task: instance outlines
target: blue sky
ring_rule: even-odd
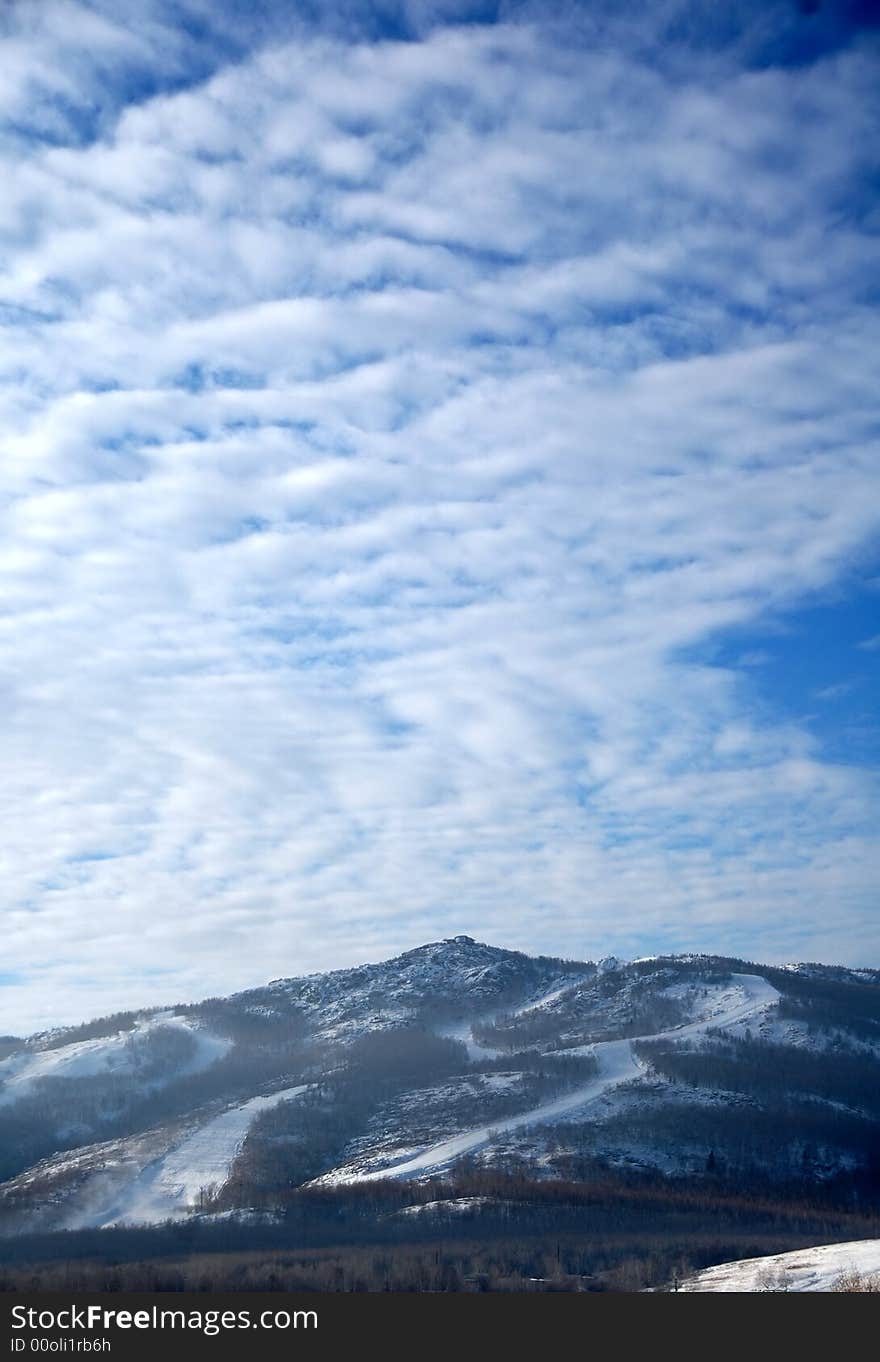
[[[579,957],[705,948],[758,958],[877,963],[880,584],[877,355],[879,31],[869,4],[315,4],[44,0],[3,10],[0,364],[3,419],[0,662],[4,707],[1,1030],[18,1031],[125,1007],[229,991],[270,977],[352,964],[460,931],[500,944]]]

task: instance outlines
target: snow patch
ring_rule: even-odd
[[[409,1217],[422,1215],[443,1214],[455,1214],[460,1215],[470,1213],[491,1202],[491,1198],[484,1196],[472,1196],[430,1201],[425,1203],[409,1205],[392,1214],[396,1217]]]
[[[160,1029],[181,1031],[191,1035],[196,1044],[195,1052],[187,1063],[174,1071],[174,1075],[198,1072],[222,1057],[230,1049],[231,1041],[208,1033],[186,1018],[162,1013],[138,1021],[132,1030],[85,1040],[47,1050],[18,1052],[0,1063],[0,1105],[11,1103],[29,1095],[35,1083],[45,1078],[78,1078],[115,1074],[134,1074],[148,1057],[147,1044],[150,1033]]]
[[[457,1041],[465,1045],[469,1060],[474,1061],[498,1058],[502,1052],[494,1048],[484,1047],[475,1041],[472,1034],[472,1025],[470,1021],[461,1021],[441,1025],[435,1028],[436,1034],[440,1037]]]
[[[841,1277],[856,1273],[864,1277],[880,1273],[880,1239],[822,1245],[792,1252],[725,1263],[705,1269],[681,1284],[679,1290],[693,1292],[830,1291]]]
[[[519,1017],[536,1010],[548,1008],[566,994],[574,991],[584,984],[592,981],[592,975],[580,975],[573,978],[569,976],[566,981],[556,986],[552,990],[533,1000],[525,1002],[511,1011],[508,1015]]]

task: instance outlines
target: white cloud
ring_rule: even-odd
[[[831,764],[804,730],[755,710],[746,673],[697,664],[694,650],[719,628],[745,626],[838,578],[877,530],[875,320],[862,305],[873,240],[840,206],[857,189],[875,105],[876,62],[856,48],[815,65],[750,73],[693,58],[672,78],[628,48],[567,46],[552,27],[437,28],[410,44],[297,37],[219,66],[188,88],[116,104],[92,138],[62,137],[57,114],[51,146],[11,139],[5,153],[8,324],[0,337],[4,458],[2,668],[5,726],[5,966],[29,982],[5,990],[3,1026],[14,1028],[140,1002],[219,992],[273,975],[347,963],[460,929],[503,943],[581,955],[669,946],[728,948],[763,957],[873,958],[871,886],[876,882],[876,787],[868,772]],[[87,47],[65,19],[12,52],[25,84],[58,52]],[[144,27],[106,38],[154,62],[176,36],[146,7]],[[99,78],[95,58],[59,66],[84,100]]]

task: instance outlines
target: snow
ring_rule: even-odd
[[[510,986],[520,984],[519,995],[559,986],[562,981],[557,964],[533,960],[519,952],[507,951],[459,936],[427,944],[384,962],[298,979],[276,979],[265,989],[237,996],[250,1003],[277,1003],[280,993],[300,1008],[323,1037],[337,1041],[375,1029],[405,1023],[418,1015],[425,1001],[442,996],[467,1001],[472,1017],[497,1015],[501,1008],[499,997],[510,997]],[[472,1051],[472,1058],[486,1058]]]
[[[525,1002],[511,1011],[509,1015],[516,1017],[524,1015],[535,1010],[547,1008],[569,992],[575,990],[585,983],[591,982],[591,975],[581,975],[573,977],[569,976],[566,981],[534,1000]]]
[[[203,1188],[220,1188],[227,1180],[232,1166],[257,1115],[304,1092],[308,1085],[300,1085],[265,1096],[258,1096],[226,1111],[190,1133],[163,1156],[143,1169],[123,1193],[119,1204],[98,1222],[103,1226],[118,1224],[148,1224],[182,1216],[195,1205]]]
[[[0,1063],[0,1105],[14,1102],[28,1095],[36,1082],[45,1078],[78,1078],[110,1074],[130,1074],[135,1072],[144,1058],[144,1048],[141,1043],[156,1029],[175,1029],[189,1033],[196,1043],[195,1055],[175,1074],[199,1072],[224,1055],[232,1045],[228,1039],[215,1036],[199,1028],[187,1018],[161,1013],[139,1020],[132,1030],[85,1040],[47,1050],[18,1052]]]
[[[436,1171],[462,1156],[493,1142],[497,1136],[528,1126],[552,1121],[592,1101],[609,1087],[638,1076],[642,1069],[628,1041],[613,1041],[594,1048],[599,1054],[600,1072],[597,1078],[535,1108],[456,1135],[429,1147],[414,1157],[392,1166],[356,1175],[349,1180],[368,1181],[391,1177],[407,1177]]]
[[[641,1077],[646,1067],[633,1050],[633,1041],[629,1039],[595,1043],[592,1047],[580,1047],[580,1052],[594,1053],[600,1069],[597,1076],[557,1097],[525,1112],[497,1120],[442,1140],[397,1163],[366,1171],[342,1168],[324,1176],[323,1182],[349,1182],[420,1176],[436,1172],[462,1156],[490,1145],[500,1136],[525,1128],[559,1120],[588,1105],[612,1088]],[[655,1035],[638,1037],[634,1040],[687,1038],[703,1034],[710,1027],[735,1026],[754,1019],[779,999],[778,991],[760,976],[733,974],[729,982],[710,993],[704,1014],[700,1019]]]
[[[398,1211],[392,1213],[394,1217],[400,1217],[449,1213],[462,1215],[470,1213],[490,1203],[490,1198],[483,1196],[472,1196],[438,1200],[407,1206]]]
[[[669,1039],[674,1040],[701,1035],[709,1028],[731,1028],[753,1021],[779,1000],[780,994],[767,980],[760,976],[740,974],[732,974],[730,983],[713,990],[709,997],[708,1011],[699,1019],[651,1036],[642,1036],[637,1039],[644,1040]]]
[[[510,1090],[522,1082],[522,1071],[515,1070],[507,1072],[480,1075],[483,1088],[487,1091],[494,1092],[500,1092]]]
[[[277,1212],[261,1208],[235,1208],[225,1211],[195,1216],[195,1220],[214,1225],[220,1223],[243,1225],[272,1225],[281,1223],[282,1219],[281,1215]]]
[[[725,1263],[705,1269],[681,1284],[680,1290],[692,1292],[751,1292],[771,1290],[810,1291],[830,1291],[841,1277],[856,1272],[863,1276],[880,1275],[880,1238],[824,1245],[786,1253]]]
[[[561,975],[556,967],[529,975],[529,1001],[518,1003],[514,1014],[560,1015],[559,1057],[587,1054],[596,1059],[596,1072],[551,1099],[527,1096],[523,1075],[509,1071],[512,1055],[478,1044],[472,1036],[473,1019],[498,1017],[499,985],[493,967],[510,959],[510,954],[456,942],[420,949],[382,967],[360,969],[300,982],[296,1003],[312,1014],[324,1039],[335,1031],[348,1039],[354,1030],[387,1026],[393,1016],[410,1019],[421,998],[447,995],[462,1008],[474,1008],[469,1019],[444,1022],[436,1031],[464,1043],[471,1060],[506,1059],[499,1073],[463,1072],[448,1080],[450,1101],[431,1098],[431,1088],[403,1095],[379,1128],[371,1125],[350,1147],[344,1160],[315,1180],[327,1184],[425,1176],[442,1171],[461,1156],[492,1148],[494,1153],[544,1140],[540,1127],[555,1122],[589,1122],[598,1129],[612,1106],[634,1100],[652,1085],[636,1081],[651,1075],[648,1064],[639,1060],[630,1037],[565,1049],[566,1004],[592,975]],[[120,1147],[90,1146],[81,1165],[65,1174],[63,1163],[41,1164],[26,1175],[38,1177],[34,1196],[41,1207],[56,1201],[68,1220],[75,1213],[78,1227],[125,1223],[146,1224],[190,1214],[203,1187],[223,1185],[259,1111],[303,1093],[302,1086],[259,1097],[220,1109],[220,1105],[127,1140]],[[185,1029],[197,1045],[197,1055],[187,1061],[186,1069],[204,1068],[228,1049],[229,1042],[202,1029],[197,1018],[164,1012],[140,1018],[133,1030],[39,1051],[30,1045],[0,1063],[0,1104],[28,1093],[39,1080],[55,1076],[80,1077],[118,1073],[136,1082],[150,1051],[150,1032],[159,1026]],[[639,1039],[694,1040],[713,1028],[774,1027],[768,1010],[780,997],[760,975],[735,974],[722,983],[672,986],[687,1005],[688,1022]],[[266,990],[241,995],[242,1005],[256,1011],[271,1010]],[[461,1128],[469,1121],[482,1121],[469,1130]],[[512,1097],[518,1082],[524,1091]]]
[[[483,1015],[482,1020],[491,1023],[505,1016],[517,1017],[551,1006],[565,995],[591,980],[590,974],[572,976],[568,975],[561,983],[557,980],[552,989],[511,1009],[496,1009]],[[466,1047],[470,1061],[495,1059],[505,1055],[506,1051],[480,1045],[473,1037],[471,1020],[457,1022],[445,1023],[436,1028],[436,1035],[462,1042]]]
[[[472,1034],[472,1023],[467,1021],[444,1024],[436,1028],[436,1034],[441,1037],[450,1039],[463,1043],[466,1047],[469,1060],[476,1061],[487,1059],[494,1059],[500,1056],[502,1052],[494,1048],[489,1048],[482,1046],[475,1041]]]

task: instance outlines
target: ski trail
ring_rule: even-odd
[[[612,1041],[597,1047],[600,1070],[599,1075],[588,1083],[526,1112],[507,1117],[449,1138],[396,1165],[351,1177],[349,1181],[366,1181],[410,1176],[442,1167],[457,1158],[490,1143],[499,1135],[530,1125],[554,1119],[595,1099],[609,1087],[638,1076],[643,1067],[634,1055],[629,1041]]]
[[[709,1015],[697,1021],[651,1035],[642,1036],[634,1039],[641,1040],[679,1039],[704,1033],[711,1028],[732,1026],[750,1019],[778,1001],[781,994],[762,976],[732,974],[733,987],[727,986],[713,1001],[713,1008]]]
[[[121,1224],[136,1225],[154,1223],[184,1215],[196,1205],[201,1190],[210,1187],[219,1188],[227,1181],[233,1161],[240,1151],[255,1117],[262,1112],[300,1095],[308,1085],[300,1085],[265,1096],[259,1096],[226,1111],[190,1133],[162,1157],[146,1167],[125,1190],[121,1202],[99,1220],[100,1228]]]
[[[465,1154],[471,1153],[489,1144],[499,1135],[554,1119],[595,1100],[611,1088],[636,1079],[646,1068],[632,1050],[633,1043],[642,1040],[679,1039],[703,1034],[709,1028],[736,1025],[762,1012],[779,998],[779,992],[760,976],[733,974],[729,984],[712,999],[709,1015],[698,1021],[647,1036],[598,1043],[580,1050],[594,1052],[600,1071],[594,1079],[546,1103],[522,1113],[494,1121],[441,1141],[398,1163],[364,1173],[343,1174],[334,1181],[364,1182],[390,1178],[404,1178],[440,1169]]]
[[[441,1025],[436,1028],[436,1034],[440,1037],[455,1040],[465,1045],[469,1060],[493,1059],[499,1056],[502,1052],[496,1049],[483,1046],[474,1040],[472,1032],[472,1023],[468,1021],[460,1021]]]

